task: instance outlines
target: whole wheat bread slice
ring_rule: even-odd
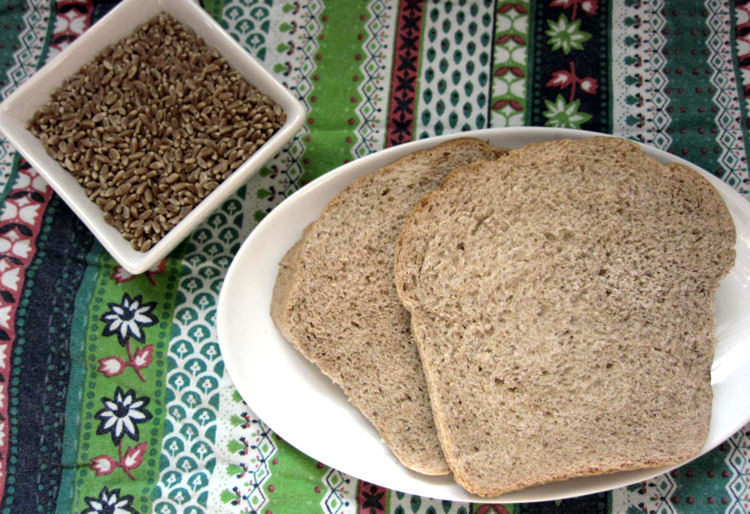
[[[714,188],[695,171],[676,165],[665,166],[646,156],[633,142],[603,137],[579,141],[567,140],[528,145],[496,161],[470,165],[451,173],[441,188],[423,198],[405,224],[397,243],[395,275],[399,295],[412,315],[412,328],[422,359],[441,445],[456,479],[467,491],[492,497],[533,485],[580,476],[680,463],[698,454],[708,434],[712,400],[710,370],[715,342],[714,303],[719,281],[734,263],[735,228],[727,209]]]
[[[375,427],[396,456],[406,467],[425,474],[444,474],[449,472],[436,435],[421,365],[410,331],[409,316],[399,301],[393,281],[393,253],[397,236],[404,220],[422,195],[438,186],[445,176],[456,167],[475,161],[496,158],[501,152],[479,140],[461,137],[428,150],[416,152],[357,180],[340,193],[326,206],[319,219],[307,228],[304,236],[288,253],[281,262],[271,307],[272,318],[283,335],[303,354],[343,389],[350,400]]]

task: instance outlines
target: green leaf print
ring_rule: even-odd
[[[564,128],[572,128],[579,129],[581,125],[591,119],[591,115],[584,112],[579,112],[580,100],[575,100],[571,102],[566,102],[563,96],[559,94],[554,102],[545,99],[547,109],[543,114],[547,119],[545,126]]]
[[[230,440],[227,444],[227,448],[229,452],[233,453],[237,453],[247,448],[245,445],[236,440]]]
[[[233,464],[231,464],[227,466],[226,471],[227,475],[239,475],[245,472],[245,470],[240,466]]]
[[[220,497],[221,501],[224,503],[228,503],[237,498],[237,495],[231,491],[227,489],[226,489],[221,492]]]
[[[567,55],[572,50],[583,50],[582,44],[591,38],[591,34],[587,32],[580,30],[581,20],[577,20],[569,21],[566,15],[561,14],[557,21],[548,20],[547,22],[549,29],[545,32],[549,37],[548,43],[553,51],[561,50]]]
[[[230,419],[230,423],[234,426],[238,426],[246,422],[246,419],[240,417],[236,415],[232,415]]]

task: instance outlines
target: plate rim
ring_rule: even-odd
[[[555,139],[581,139],[597,136],[624,137],[582,130],[544,127],[508,127],[482,129],[425,138],[381,150],[339,166],[310,182],[282,201],[252,229],[233,259],[224,279],[217,304],[216,325],[219,345],[228,373],[241,397],[246,401],[247,395],[239,388],[237,379],[241,374],[236,360],[231,358],[233,349],[228,341],[226,316],[230,294],[237,281],[235,277],[241,273],[245,255],[252,247],[256,239],[276,223],[277,218],[283,218],[290,207],[302,202],[310,195],[338,180],[349,183],[358,177],[376,170],[382,165],[372,168],[373,162],[391,162],[408,153],[460,137],[474,137],[486,140],[506,137],[524,140],[523,145],[531,142],[524,139],[544,141]],[[584,482],[583,486],[571,487],[570,480],[536,486],[492,498],[481,497],[461,490],[463,494],[435,495],[425,491],[410,489],[402,492],[421,496],[454,501],[514,503],[544,501],[569,498],[613,489],[651,478],[681,466],[710,451],[750,421],[750,411],[747,411],[743,424],[729,431],[729,435],[714,444],[706,444],[699,454],[689,460],[676,465],[570,479]],[[750,204],[737,191],[717,177],[696,165],[680,157],[640,142],[628,139],[639,144],[644,152],[662,162],[673,162],[685,165],[699,172],[720,192],[723,199],[728,203],[727,194],[731,200],[739,199],[750,223]],[[326,461],[324,449],[299,448],[293,440],[288,440],[286,427],[279,427],[265,420],[276,417],[261,414],[248,402],[248,406],[270,428],[283,439],[303,453],[340,471],[362,480],[372,481]],[[430,477],[410,472],[423,482],[429,491],[445,486],[438,483],[442,477]],[[384,487],[401,491],[398,485],[382,480],[375,482]],[[568,492],[554,493],[559,487]],[[332,197],[320,201],[325,205]],[[712,384],[716,397],[716,384]],[[452,475],[447,475],[453,485]],[[285,252],[295,241],[291,241]],[[315,366],[317,373],[322,374]]]

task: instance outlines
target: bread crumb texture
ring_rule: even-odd
[[[412,315],[412,329],[422,358],[440,441],[456,480],[471,493],[494,496],[538,484],[580,476],[679,463],[698,454],[708,434],[712,396],[710,373],[715,337],[713,308],[719,281],[734,264],[735,227],[727,209],[714,188],[695,171],[678,165],[662,165],[643,153],[636,144],[618,138],[600,137],[583,140],[565,140],[529,145],[495,161],[472,164],[453,172],[441,188],[421,199],[399,235],[394,272],[399,295]]]
[[[328,204],[318,220],[308,227],[302,240],[291,249],[281,264],[272,302],[272,316],[278,328],[293,345],[344,390],[349,399],[377,429],[383,439],[406,467],[427,474],[444,474],[449,472],[436,434],[420,359],[411,335],[409,314],[400,302],[394,286],[393,265],[395,241],[404,221],[421,196],[439,186],[444,177],[455,168],[477,160],[493,159],[501,154],[498,150],[477,139],[460,138],[428,150],[416,152],[354,182]]]

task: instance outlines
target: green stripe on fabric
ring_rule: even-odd
[[[224,6],[224,0],[201,0],[201,5],[217,22],[221,23],[222,19],[222,14]]]
[[[674,480],[676,486],[670,493],[670,497],[685,501],[682,505],[680,512],[685,513],[698,513],[708,511],[711,504],[709,498],[714,498],[716,503],[721,503],[721,498],[731,497],[728,493],[731,489],[733,478],[737,476],[736,472],[729,463],[727,457],[734,442],[731,437],[729,440],[710,452],[671,472],[671,476]],[[706,476],[714,478],[712,480],[704,480]],[[726,512],[733,512],[730,507]]]
[[[495,11],[494,32],[494,48],[493,53],[491,99],[489,104],[490,124],[493,128],[523,125],[526,112],[529,70],[528,64],[532,45],[530,17],[531,2],[527,0],[505,0],[499,2]]]
[[[313,76],[312,91],[308,98],[310,102],[308,117],[309,134],[306,140],[307,149],[304,155],[305,172],[301,181],[307,182],[337,167],[351,159],[356,134],[355,129],[360,120],[355,110],[360,101],[357,87],[359,78],[359,67],[364,54],[362,47],[368,13],[364,2],[353,4],[349,2],[328,2],[320,16],[322,28],[319,38],[319,49],[314,58],[317,68]],[[328,109],[324,106],[344,104],[345,108]],[[342,98],[351,100],[342,104]]]
[[[320,505],[324,498],[320,485],[328,468],[320,464],[316,464],[314,460],[295,449],[274,433],[273,440],[277,447],[271,467],[271,477],[265,482],[264,491],[269,502],[264,512],[270,511],[276,514],[296,514],[300,512],[317,512],[321,509]],[[331,512],[339,512],[343,505],[329,505]]]
[[[98,499],[105,486],[109,492],[118,488],[120,497],[132,495],[132,507],[141,512],[150,512],[152,492],[158,478],[164,410],[165,375],[167,364],[166,354],[176,293],[176,285],[179,274],[179,261],[169,259],[163,272],[136,276],[122,275],[118,284],[116,263],[103,251],[97,263],[99,272],[92,284],[92,291],[83,339],[85,344],[80,429],[76,461],[80,466],[75,475],[73,486],[75,490],[71,504],[72,511],[81,511],[90,507],[85,499]],[[151,307],[148,312],[156,318],[155,324],[142,327],[144,341],[138,341],[132,334],[127,340],[127,344],[121,345],[117,334],[107,334],[105,327],[115,328],[111,321],[104,322],[101,316],[121,310],[129,298],[131,302],[137,300],[142,307]],[[142,401],[146,403],[137,409],[151,418],[135,425],[138,430],[134,437],[125,433],[116,445],[112,436],[116,432],[106,426],[106,419],[96,417],[97,413],[117,401],[118,392],[132,399],[131,403]],[[98,476],[92,466],[98,462],[105,471]],[[124,364],[129,362],[136,363],[141,367]],[[147,361],[149,346],[151,361]],[[108,373],[102,372],[106,366]]]
[[[56,512],[63,514],[70,513],[74,492],[74,480],[79,464],[86,467],[89,463],[80,463],[77,459],[79,430],[81,425],[81,417],[82,395],[78,393],[83,390],[85,371],[83,358],[85,349],[84,340],[88,328],[87,317],[87,308],[91,301],[94,289],[94,284],[98,281],[99,267],[89,266],[84,273],[75,301],[74,319],[84,320],[84,323],[73,323],[70,338],[70,369],[68,395],[66,404],[65,423],[63,438],[63,450],[61,463],[63,468]],[[86,258],[86,262],[99,262],[104,251],[102,246],[95,243]]]
[[[668,38],[663,51],[667,61],[664,70],[670,85],[665,91],[669,96],[669,103],[667,109],[672,121],[669,131],[672,138],[671,151],[712,172],[721,168],[717,160],[720,150],[714,141],[715,125],[714,116],[712,112],[714,89],[710,81],[712,69],[709,65],[706,38],[709,32],[706,26],[706,18],[701,15],[689,16],[685,9],[684,0],[665,0],[663,12],[665,16],[663,33]]]

